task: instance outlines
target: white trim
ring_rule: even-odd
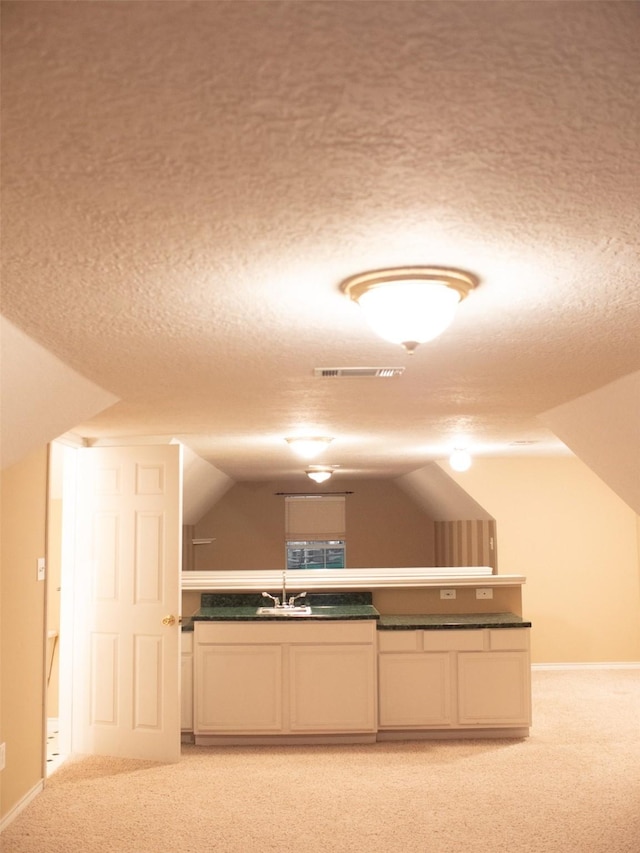
[[[80,448],[88,446],[87,439],[76,433],[69,431],[58,437],[54,440],[54,443],[58,443],[65,446],[76,448]]]
[[[37,795],[41,793],[44,787],[44,780],[40,780],[28,793],[24,795],[20,801],[10,810],[0,822],[0,835],[9,825]]]
[[[449,740],[472,739],[486,739],[525,738],[531,733],[529,727],[474,728],[458,728],[452,727],[447,729],[394,730],[384,729],[378,731],[377,738],[378,742],[405,740]]]
[[[375,568],[320,570],[287,570],[287,587],[294,590],[311,589],[368,589],[414,587],[481,587],[522,586],[526,580],[522,575],[494,575],[490,567],[410,567],[406,568]],[[282,570],[248,570],[244,571],[186,571],[181,574],[182,590],[239,591],[261,591],[274,585],[278,586],[282,580]]]
[[[603,670],[640,669],[640,662],[626,662],[592,662],[570,663],[546,663],[532,664],[532,670],[545,671],[588,670]]]

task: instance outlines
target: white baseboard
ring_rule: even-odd
[[[568,663],[546,663],[532,664],[531,671],[550,670],[612,670],[635,669],[640,669],[640,662],[594,662]]]
[[[0,822],[0,835],[4,830],[17,816],[37,795],[41,793],[44,787],[44,781],[40,780],[4,817]]]

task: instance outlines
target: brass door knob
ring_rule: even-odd
[[[165,616],[162,620],[162,624],[165,625],[171,626],[175,624],[176,622],[176,618],[173,614]]]

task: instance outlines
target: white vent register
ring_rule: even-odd
[[[314,368],[314,376],[321,378],[390,378],[400,376],[404,373],[405,367],[326,367],[322,368]]]

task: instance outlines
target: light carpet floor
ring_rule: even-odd
[[[529,738],[520,740],[424,741],[336,747],[185,747],[181,762],[171,766],[99,757],[77,757],[67,762],[48,780],[44,791],[7,827],[0,839],[1,853],[210,853],[366,851],[389,853],[640,853],[640,669],[614,670],[533,671],[534,724]]]

